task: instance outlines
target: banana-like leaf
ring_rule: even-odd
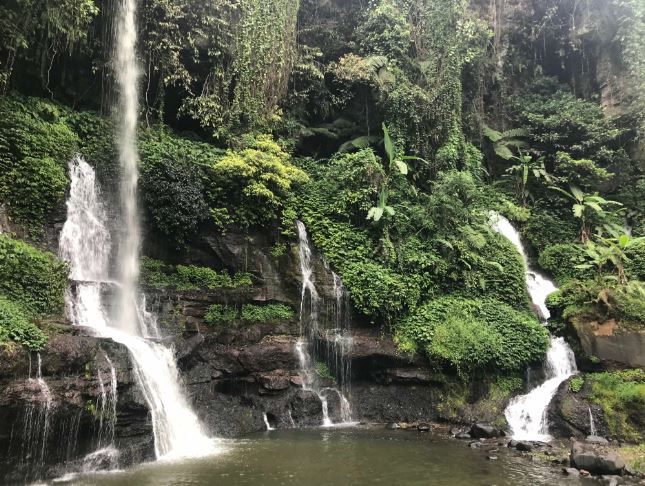
[[[619,245],[623,248],[624,248],[628,245],[630,240],[630,236],[626,234],[624,234],[620,236],[619,241]]]
[[[395,215],[395,211],[393,207],[389,206],[384,206],[384,210],[391,216],[393,216]]]
[[[495,145],[494,148],[494,152],[501,158],[505,160],[510,160],[513,156],[513,154],[509,148],[503,145]]]
[[[386,125],[383,122],[382,127],[384,135],[384,142],[385,150],[388,156],[390,161],[394,160],[394,146],[388,130]]]
[[[584,209],[584,205],[579,204],[575,204],[573,207],[573,212],[574,216],[578,218],[582,217],[582,216]]]
[[[348,141],[344,143],[339,147],[338,151],[342,153],[346,152],[353,149],[363,149],[368,147],[373,144],[377,144],[380,140],[380,138],[376,136],[361,136],[354,139]]]
[[[574,185],[570,185],[571,194],[579,201],[583,201],[584,199],[584,194],[582,190],[578,187]]]
[[[503,135],[502,133],[491,128],[484,124],[483,129],[483,133],[488,139],[494,143],[498,142],[503,139]]]
[[[526,185],[528,180],[529,172],[529,168],[528,164],[525,164],[523,167],[523,184]]]
[[[400,160],[395,160],[395,163],[397,167],[402,175],[407,175],[408,173],[408,167],[406,163]]]
[[[590,201],[586,201],[584,204],[589,207],[590,207],[596,211],[596,212],[601,213],[604,211],[600,205],[595,202]]]

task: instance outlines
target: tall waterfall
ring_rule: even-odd
[[[338,398],[340,423],[352,422],[351,406],[347,398],[351,369],[348,355],[351,345],[351,338],[349,330],[349,301],[347,292],[338,276],[327,268],[333,280],[334,300],[326,303],[320,296],[316,287],[312,257],[312,251],[305,226],[301,221],[296,221],[299,238],[299,255],[302,280],[300,314],[301,336],[296,345],[296,351],[299,358],[304,388],[315,392],[321,401],[323,414],[323,426],[333,425],[329,410],[329,397]],[[316,366],[323,363],[329,367],[336,381],[336,386],[325,386],[321,384],[321,379],[316,370]],[[320,314],[326,305],[327,314],[332,315],[332,323],[320,329]]]
[[[207,437],[197,417],[188,405],[181,388],[178,370],[171,350],[149,339],[161,336],[154,317],[145,312],[144,301],[138,290],[140,231],[137,202],[138,158],[136,140],[138,109],[138,68],[136,60],[136,0],[121,0],[116,32],[115,66],[119,95],[120,130],[118,140],[121,169],[121,196],[122,222],[119,237],[117,268],[118,272],[116,312],[112,316],[107,313],[103,300],[103,287],[110,283],[109,262],[111,243],[105,211],[101,203],[93,169],[79,157],[70,162],[71,193],[68,203],[68,216],[60,239],[60,255],[70,263],[71,277],[75,282],[68,294],[67,305],[68,313],[74,324],[90,327],[100,336],[110,338],[128,347],[133,360],[135,376],[151,411],[157,458],[188,457],[210,454],[215,451],[214,442]]]
[[[74,324],[91,328],[98,336],[110,338],[124,345],[129,349],[134,365],[135,376],[150,409],[155,439],[156,458],[201,456],[215,452],[214,442],[206,436],[197,417],[188,405],[181,389],[179,375],[172,350],[139,334],[131,334],[114,323],[106,309],[104,288],[111,285],[119,287],[120,283],[110,282],[108,261],[111,249],[111,242],[107,228],[107,216],[100,199],[93,169],[82,158],[76,158],[70,162],[71,191],[67,206],[67,219],[62,231],[60,241],[60,256],[69,262],[73,284],[67,295],[67,313]],[[158,334],[156,322],[148,313],[147,326]],[[145,315],[143,308],[135,308],[134,317]],[[143,299],[133,298],[133,301],[142,303]],[[138,326],[127,329],[140,330]],[[111,381],[117,378],[112,374]]]
[[[120,191],[122,214],[122,230],[118,251],[120,280],[119,299],[116,322],[120,328],[132,334],[141,333],[136,328],[140,323],[137,317],[136,304],[139,269],[140,230],[137,200],[138,166],[139,161],[137,149],[138,93],[139,71],[136,58],[137,33],[136,28],[136,0],[122,0],[119,10],[116,32],[115,69],[119,95],[119,103],[118,108],[120,133],[118,139],[118,146],[121,175]]]
[[[546,381],[525,395],[515,397],[506,409],[505,414],[508,423],[511,428],[513,438],[521,440],[550,440],[547,415],[548,407],[560,384],[565,380],[577,372],[574,354],[563,338],[557,338],[551,337],[545,365]],[[540,312],[542,318],[547,321],[550,315],[545,302],[548,295],[558,289],[554,283],[542,275],[530,268],[527,257],[518,232],[507,219],[496,213],[491,213],[490,222],[492,228],[512,242],[521,254],[525,263],[526,271],[527,288],[533,303]]]

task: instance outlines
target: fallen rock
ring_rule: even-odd
[[[499,430],[492,426],[488,424],[484,423],[476,423],[471,427],[470,434],[473,438],[494,438],[499,436]]]
[[[455,438],[460,439],[470,439],[472,438],[470,434],[465,432],[460,432],[455,435]]]
[[[427,423],[419,423],[417,426],[417,430],[420,432],[429,432],[431,429],[430,425]]]
[[[456,435],[461,433],[462,431],[461,429],[454,427],[452,428],[451,428],[449,432],[450,436],[456,436]]]
[[[566,467],[562,470],[565,475],[574,476],[580,476],[580,471],[578,471],[578,469],[570,467]]]
[[[476,448],[480,448],[482,445],[482,443],[478,441],[474,441],[470,443],[469,442],[469,447],[474,449]]]
[[[510,440],[507,445],[507,447],[512,448],[513,448],[517,447],[518,441],[516,440]]]
[[[389,430],[396,430],[401,428],[398,423],[397,423],[391,422],[393,423],[388,423],[385,428]]]
[[[625,461],[614,451],[606,447],[596,446],[575,441],[572,445],[570,457],[571,465],[581,470],[585,470],[590,473],[599,475],[606,474],[621,474],[626,466]]]

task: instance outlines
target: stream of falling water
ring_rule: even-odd
[[[118,285],[110,281],[109,268],[111,242],[105,209],[100,199],[93,169],[80,156],[70,162],[71,189],[67,207],[67,219],[60,237],[60,256],[70,263],[71,279],[75,282],[67,296],[67,311],[74,324],[92,328],[97,335],[110,338],[126,346],[131,354],[135,376],[151,412],[154,436],[155,451],[157,459],[202,456],[216,452],[215,442],[207,436],[195,414],[186,401],[172,350],[152,340],[161,336],[155,318],[145,311],[145,300],[138,290],[140,231],[137,202],[138,158],[136,140],[138,109],[138,68],[136,60],[136,0],[122,0],[119,10],[115,41],[115,67],[119,96],[118,112],[120,116],[118,144],[121,169],[121,214],[117,263]],[[112,316],[107,312],[102,299],[106,285],[116,287],[117,297]]]
[[[333,317],[332,328],[320,329],[320,314],[324,303],[316,288],[311,248],[305,226],[300,220],[296,222],[299,238],[299,255],[302,280],[300,315],[300,325],[301,335],[296,344],[296,352],[298,357],[303,380],[303,389],[314,391],[321,401],[323,417],[323,426],[335,425],[330,415],[329,404],[330,394],[338,397],[340,423],[351,423],[352,413],[348,396],[351,370],[348,356],[351,345],[351,337],[349,331],[347,294],[339,277],[328,268],[333,280],[334,302],[330,313]],[[331,367],[330,371],[334,374],[336,386],[321,386],[321,378],[318,374],[316,367],[324,364]]]
[[[559,386],[562,382],[577,372],[574,354],[563,338],[551,337],[545,365],[546,379],[543,383],[526,394],[514,398],[505,411],[505,415],[514,439],[523,440],[535,440],[546,441],[550,440],[547,412],[549,405]],[[522,256],[526,267],[527,288],[532,301],[539,311],[542,319],[546,321],[551,316],[545,302],[548,295],[557,290],[555,284],[545,277],[530,268],[525,250],[518,232],[507,219],[496,213],[491,213],[490,222],[492,228],[512,242]]]

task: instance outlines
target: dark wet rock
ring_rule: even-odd
[[[563,467],[563,472],[565,475],[572,476],[580,476],[580,473],[578,469],[570,467],[565,467],[564,469]]]
[[[469,447],[474,449],[479,448],[483,445],[482,442],[478,441],[474,441],[469,443]]]
[[[547,411],[549,422],[549,429],[551,434],[557,437],[574,437],[578,439],[583,439],[592,434],[589,412],[591,411],[593,418],[597,436],[609,436],[609,429],[601,407],[590,400],[590,389],[586,381],[581,391],[575,393],[570,390],[570,379],[563,382],[558,389]]]
[[[114,445],[119,449],[118,466],[123,467],[154,458],[154,447],[148,407],[138,388],[127,348],[110,340],[80,335],[76,329],[52,338],[41,353],[43,379],[51,393],[51,406],[47,409],[42,387],[36,380],[29,378],[30,353],[17,348],[0,350],[0,482],[29,482],[39,478],[52,477],[61,463],[76,464],[98,447],[97,439],[100,422],[99,406],[101,393],[99,374],[102,378],[106,387],[111,372],[107,358],[112,362],[116,370],[118,385]],[[44,452],[42,464],[25,468],[20,464],[28,443],[34,443]],[[31,377],[36,375],[36,353],[31,354]],[[47,437],[42,433],[45,417],[49,424]],[[26,440],[21,435],[27,429],[32,439]],[[33,456],[28,462],[34,464]]]
[[[426,423],[419,423],[417,426],[417,430],[420,432],[430,432],[431,428],[430,424]]]
[[[600,479],[608,486],[618,486],[619,484],[623,484],[624,482],[622,477],[617,475],[602,475]]]
[[[257,344],[246,348],[239,354],[239,361],[246,370],[253,371],[260,371],[282,369],[298,369],[299,365],[294,351],[296,340],[293,336],[268,336]]]
[[[522,441],[518,441],[515,447],[519,451],[526,452],[530,452],[532,451],[534,446],[531,442]]]
[[[626,466],[625,462],[619,454],[608,447],[582,443],[575,440],[572,445],[570,457],[571,465],[577,468],[586,470],[593,474],[621,474]]]
[[[474,438],[494,438],[499,436],[499,430],[491,425],[484,423],[476,423],[471,427],[470,431],[470,435]]]

